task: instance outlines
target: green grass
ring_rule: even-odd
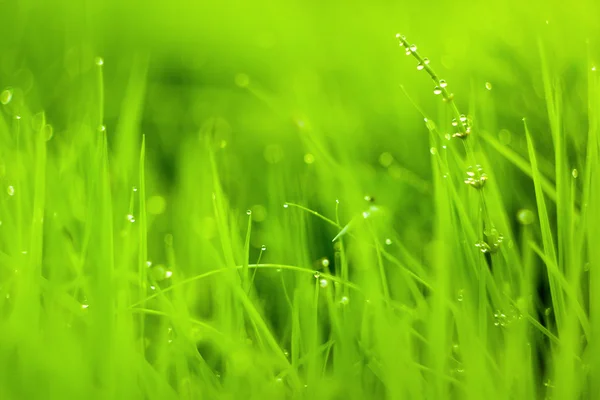
[[[0,38],[0,301],[0,399],[592,399],[600,397],[600,184],[600,88],[596,42],[595,4],[582,1],[568,8],[540,4],[433,3],[447,21],[471,20],[460,29],[431,22],[426,5],[374,4],[189,4],[153,5],[56,2],[45,5],[0,3],[0,21],[12,35]],[[408,40],[401,37],[394,39],[396,29],[406,29]]]

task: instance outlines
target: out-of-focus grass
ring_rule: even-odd
[[[424,4],[282,2],[152,3],[0,2],[0,213],[0,399],[67,398],[187,399],[206,398],[491,398],[594,398],[598,395],[600,259],[595,241],[599,235],[598,150],[599,107],[597,3],[580,1],[574,4],[457,2]],[[446,138],[455,132],[453,108],[432,93],[435,85],[393,38],[398,29],[415,42],[454,95],[453,104],[472,121],[472,133],[466,140]],[[488,178],[482,190],[464,184],[465,178],[479,179],[478,164]]]

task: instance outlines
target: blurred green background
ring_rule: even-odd
[[[95,205],[106,206],[88,190],[99,178],[89,168],[91,133],[102,123],[106,126],[113,194],[116,263],[135,273],[139,240],[130,230],[126,216],[141,217],[130,188],[138,189],[140,145],[145,134],[148,259],[158,266],[175,267],[169,251],[174,239],[180,277],[190,277],[229,262],[230,252],[240,264],[248,210],[252,210],[251,263],[262,253],[260,260],[322,269],[323,256],[332,261],[341,255],[331,242],[339,230],[318,219],[281,207],[287,201],[302,204],[334,219],[338,199],[342,225],[366,209],[365,196],[371,196],[386,217],[376,222],[378,235],[402,246],[420,263],[434,262],[434,190],[431,145],[424,115],[436,122],[441,133],[452,132],[446,104],[433,94],[434,84],[399,47],[395,34],[401,31],[447,82],[461,110],[474,117],[476,129],[525,159],[529,158],[521,118],[527,117],[536,143],[542,175],[553,176],[554,159],[543,85],[540,48],[544,49],[547,65],[563,87],[562,121],[567,130],[571,168],[582,168],[586,142],[588,74],[600,59],[598,50],[600,3],[596,1],[443,1],[421,2],[364,1],[0,1],[0,89],[14,88],[12,101],[3,108],[5,116],[44,114],[55,134],[48,144],[48,211],[65,218],[45,230],[44,268],[59,272],[67,263],[65,254],[78,255]],[[485,141],[481,142],[513,227],[519,208],[535,209],[536,200],[531,180]],[[265,314],[284,343],[289,339],[289,323],[279,288],[259,277],[256,282]],[[184,303],[190,306],[192,315],[217,319],[219,289],[188,294]],[[220,220],[214,213],[213,194],[221,184],[230,216]],[[348,250],[359,276],[373,258],[361,247]],[[18,251],[16,235],[0,234],[4,252]],[[102,245],[89,257],[102,266]],[[238,240],[223,244],[223,228]],[[102,75],[98,74],[98,58],[102,58]],[[74,243],[68,251],[65,236]]]

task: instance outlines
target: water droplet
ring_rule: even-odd
[[[349,302],[349,298],[346,296],[342,296],[340,300],[340,304],[345,305],[347,305]]]
[[[452,138],[451,134],[447,133],[444,135],[444,138],[447,140],[451,140],[451,136]]]
[[[424,69],[425,68],[423,64],[419,62],[417,66],[417,70],[419,70],[419,71]]]
[[[287,350],[283,350],[283,354],[287,357],[289,357],[289,351]]]
[[[20,120],[21,118],[21,116],[19,115],[15,115],[15,117],[13,117],[17,120]]]
[[[367,211],[364,211],[362,214],[363,218],[365,219],[369,217],[370,215],[371,214]]]
[[[168,279],[172,277],[173,273],[171,270],[167,270],[165,273],[165,278]]]
[[[130,223],[134,223],[135,222],[135,218],[132,214],[128,214],[126,217],[127,219]]]
[[[573,169],[572,172],[573,179],[574,177],[575,179],[578,178],[579,174],[577,169]]]
[[[251,215],[252,213],[252,212],[249,208],[246,212],[247,215]]]
[[[590,270],[590,262],[586,262],[583,267],[583,270],[586,271],[586,272]]]
[[[440,95],[442,92],[442,88],[438,86],[437,85],[434,89],[433,93],[436,95]]]
[[[167,204],[165,198],[159,195],[155,195],[148,198],[147,203],[147,212],[152,215],[159,215],[164,213],[166,209]]]
[[[434,121],[430,120],[426,118],[425,117],[426,128],[427,126],[428,130],[432,131],[436,129],[436,125],[435,125]]]
[[[447,83],[444,79],[440,79],[442,80],[439,80],[439,85],[441,88],[445,88],[447,87]]]
[[[460,121],[464,123],[465,122],[467,121],[467,117],[463,114],[461,114],[460,117]]]
[[[313,277],[316,279],[317,279],[321,276],[321,272],[320,271],[316,271],[313,273]]]
[[[492,90],[492,84],[490,82],[486,82],[485,84],[485,88],[488,90]]]
[[[462,289],[461,288],[458,292],[457,297],[457,301],[462,302],[464,299],[464,290]]]
[[[327,281],[329,280],[324,279],[320,279],[319,284],[319,285],[321,288],[325,288],[327,287],[329,282]]]
[[[137,192],[138,190],[136,186],[133,186],[132,188],[133,192]]]
[[[533,223],[534,221],[534,215],[532,211],[528,209],[522,209],[517,212],[517,218],[518,222],[522,225],[529,225]]]
[[[433,155],[437,154],[437,149],[435,147],[431,147],[430,149],[430,153]]]
[[[552,312],[552,309],[550,308],[546,308],[544,312],[544,313],[546,316],[550,316]]]
[[[89,308],[89,304],[85,304],[85,303],[81,305],[81,308],[84,309],[84,310]]]
[[[15,190],[14,186],[10,185],[7,188],[7,192],[9,196],[14,196],[15,194]]]
[[[156,290],[156,287],[153,285],[152,284],[149,288],[153,291]]]
[[[412,52],[416,52],[417,50],[417,46],[415,44],[411,44],[413,45],[410,45],[410,51]]]
[[[98,131],[102,133],[106,132],[106,126],[104,125],[100,125],[98,129]]]
[[[511,133],[510,131],[506,129],[502,129],[498,134],[498,138],[500,142],[504,145],[507,145],[511,143]]]
[[[595,72],[597,70],[596,66],[592,66],[591,69],[592,72]]]
[[[423,58],[423,62],[426,66],[427,65],[430,63],[430,60],[427,58]]]
[[[330,262],[328,258],[323,258],[321,262],[321,263],[324,267],[328,267],[330,264]]]
[[[152,261],[147,260],[145,264],[147,268],[150,268],[152,265],[153,264]]]
[[[457,125],[458,127],[458,123],[456,119],[454,117],[452,120],[452,126],[456,127]]]
[[[392,240],[390,238],[386,238],[385,240],[385,244],[388,245],[388,246],[392,244]]]
[[[284,203],[283,206],[284,208],[288,208],[290,206],[286,203]]]
[[[2,105],[7,105],[11,101],[13,97],[13,93],[14,93],[12,88],[7,88],[1,92],[0,95],[0,103],[4,104]]]
[[[96,57],[95,60],[95,64],[98,66],[102,66],[104,65],[104,61],[102,57]]]
[[[238,87],[243,88],[244,88],[248,87],[250,83],[250,79],[248,75],[243,73],[238,73],[235,77],[235,83]]]
[[[46,141],[48,141],[52,139],[53,135],[53,128],[51,125],[47,124],[43,129],[43,133]]]
[[[261,247],[261,251],[266,251],[267,249],[266,245],[262,245]]]
[[[304,155],[304,161],[306,164],[310,164],[314,163],[315,159],[314,155],[308,153]]]
[[[388,167],[393,163],[394,159],[392,155],[388,152],[383,152],[379,157],[379,163],[384,167]]]

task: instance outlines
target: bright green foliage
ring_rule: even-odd
[[[0,399],[574,399],[600,399],[600,93],[597,6],[593,1],[551,6],[545,2],[467,2],[408,4],[328,2],[116,2],[34,1],[0,2],[0,243]]]

